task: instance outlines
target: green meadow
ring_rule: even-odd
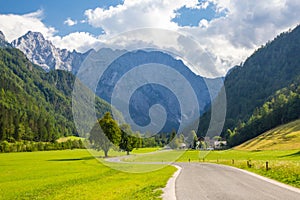
[[[86,150],[65,150],[63,151],[53,151],[0,154],[0,199],[80,199],[159,199],[162,193],[161,188],[165,187],[167,181],[176,170],[173,166],[169,166],[147,173],[127,173],[110,168],[104,165],[96,159]],[[140,149],[133,153],[149,152],[157,149]],[[125,155],[125,153],[115,152],[109,152],[113,155]],[[101,152],[98,156],[103,156]],[[126,166],[131,168],[133,166]]]
[[[0,199],[113,199],[161,199],[162,192],[161,188],[165,187],[168,180],[176,170],[174,167],[162,165],[168,162],[208,162],[229,165],[247,170],[300,188],[300,154],[299,150],[271,151],[245,151],[237,150],[215,151],[177,151],[165,150],[161,151],[157,148],[148,148],[144,149],[134,150],[132,156],[123,160],[129,162],[157,162],[156,165],[146,164],[135,164],[109,163],[109,167],[105,165],[108,163],[103,160],[103,153],[99,152],[91,152],[99,158],[97,159],[86,150],[72,150],[33,152],[19,153],[4,153],[0,154]],[[110,156],[119,156],[126,155],[125,152],[110,151]],[[146,171],[148,173],[127,173],[123,171],[141,172]],[[265,164],[268,160],[269,168],[267,171]],[[250,165],[252,166],[247,165],[247,160]]]

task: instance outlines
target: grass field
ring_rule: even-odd
[[[167,181],[176,170],[174,167],[169,166],[156,170],[158,165],[154,165],[152,172],[135,174],[118,171],[104,165],[96,159],[86,150],[66,150],[62,151],[50,151],[26,153],[6,153],[0,154],[0,199],[106,199],[160,199],[161,193],[160,189],[165,186]],[[157,151],[157,148],[133,150],[133,156],[126,161],[152,162],[167,162],[176,160],[178,162],[209,162],[230,165],[251,171],[277,180],[300,188],[300,150],[272,151],[243,151],[237,150],[215,151],[208,152],[200,151]],[[151,169],[151,165],[145,165],[123,164],[112,163],[111,166],[116,165],[123,167],[125,172],[128,169],[142,171],[145,166]],[[111,151],[109,155],[114,156],[126,155],[126,152],[121,152]],[[269,168],[268,172],[265,168],[265,161],[269,161]],[[247,161],[250,161],[251,167],[247,167]],[[98,153],[98,157],[103,156],[103,153]],[[143,155],[140,153],[149,153]]]
[[[14,153],[0,154],[0,199],[79,199],[159,199],[162,192],[160,189],[164,187],[168,179],[176,170],[174,167],[169,166],[149,173],[131,174],[118,171],[105,166],[93,157],[85,150],[65,150],[63,151],[53,151],[25,153]],[[134,153],[149,152],[156,149],[142,149]],[[121,154],[125,155],[125,153],[111,152],[111,154]]]
[[[208,152],[206,151],[194,151],[163,151],[152,154],[142,155],[137,155],[129,159],[125,159],[128,161],[132,161],[145,162],[149,161],[154,162],[163,162],[174,161],[174,157],[176,160],[176,162],[210,162],[214,163],[230,165],[236,167],[248,170],[267,177],[272,178],[281,182],[295,186],[300,188],[300,150],[272,151],[243,151],[237,150],[215,151]],[[266,170],[266,163],[268,160],[269,170]],[[247,164],[247,160],[251,166],[250,168]],[[175,158],[181,156],[177,159]]]
[[[299,149],[300,151],[300,120],[296,120],[296,121],[291,122],[275,128],[271,130],[266,132],[263,134],[236,147],[235,149],[240,150],[288,150]]]

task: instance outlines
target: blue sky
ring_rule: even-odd
[[[282,32],[294,27],[300,23],[300,0],[294,0],[187,0],[90,0],[28,0],[24,1],[16,0],[0,0],[0,29],[5,35],[9,42],[23,35],[30,30],[40,32],[57,47],[84,52],[92,48],[98,49],[110,45],[110,39],[125,32],[143,28],[155,28],[173,31],[190,35],[207,53],[213,61],[215,68],[202,71],[202,75],[213,77],[223,75],[233,66],[242,62],[256,49]],[[184,53],[184,48],[178,42],[180,38],[161,37],[156,46],[170,50],[175,49]],[[194,55],[189,55],[191,60],[200,68],[205,68],[206,64],[197,60],[198,56],[196,49]],[[135,40],[123,39],[116,48],[129,48]],[[139,39],[140,44],[153,43],[150,32]]]
[[[103,33],[103,29],[94,27],[86,23],[80,23],[80,21],[87,19],[84,15],[85,10],[92,9],[98,7],[102,8],[107,9],[111,6],[116,6],[120,4],[123,4],[123,0],[54,0],[27,0],[22,3],[18,0],[0,0],[0,14],[17,14],[21,15],[34,12],[38,10],[43,10],[43,22],[47,25],[53,27],[57,30],[56,34],[60,36],[64,36],[70,33],[77,31],[86,31],[94,35],[99,35]],[[194,9],[183,7],[176,11],[178,15],[172,20],[181,26],[198,26],[200,20],[205,19],[209,21],[215,18],[217,18],[223,15],[215,12],[213,4],[204,9]],[[77,24],[72,26],[68,26],[65,22],[68,18],[74,20],[72,21],[77,21]]]
[[[85,10],[97,7],[107,8],[110,6],[114,6],[123,2],[124,1],[118,0],[104,0],[106,1],[98,0],[28,0],[24,1],[14,0],[0,0],[0,13],[5,14],[20,14],[20,15],[34,12],[38,10],[43,10],[44,15],[43,18],[43,22],[48,25],[53,27],[58,30],[57,34],[62,36],[70,33],[76,31],[87,31],[91,33],[96,35],[102,33],[102,29],[92,27],[87,24],[80,23],[75,26],[68,26],[63,22],[70,17],[79,21],[84,19],[84,12]]]

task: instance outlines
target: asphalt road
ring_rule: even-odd
[[[204,163],[175,163],[182,168],[181,172],[177,178],[175,184],[175,192],[177,200],[250,200],[300,200],[300,190],[293,191],[293,189],[288,189],[272,183],[234,168],[226,166]]]

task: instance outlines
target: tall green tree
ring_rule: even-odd
[[[104,133],[111,142],[116,145],[120,145],[119,144],[121,140],[121,130],[118,125],[116,121],[114,120],[109,112],[106,112],[104,116],[100,120],[99,122],[102,129]]]
[[[127,152],[127,155],[129,155],[132,150],[137,147],[139,140],[136,135],[134,135],[131,129],[130,125],[126,124],[123,124],[120,126],[122,134],[121,135],[121,141],[119,147],[123,150]]]
[[[195,130],[191,130],[189,133],[187,141],[190,147],[195,148],[196,148],[197,144],[196,144],[198,140],[197,134],[196,134]]]
[[[118,125],[116,121],[112,118],[110,113],[108,111],[94,126],[90,133],[90,135],[89,139],[95,149],[104,151],[105,157],[108,157],[108,152],[110,148],[114,145],[118,147],[121,141],[121,134],[122,136],[121,130]]]

